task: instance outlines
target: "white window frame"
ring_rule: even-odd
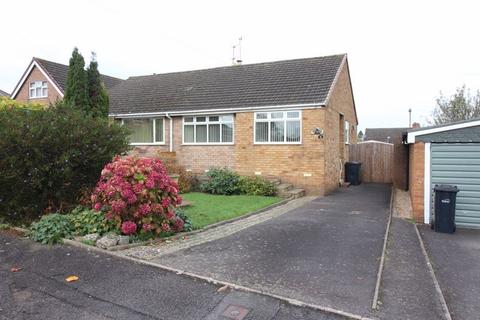
[[[48,82],[43,80],[39,81],[33,81],[29,83],[29,88],[28,86],[29,94],[29,99],[33,99],[46,98],[48,97]],[[42,95],[38,96],[36,94],[36,90],[40,88],[41,89]],[[46,89],[46,95],[43,95],[43,90]],[[33,96],[32,94],[33,91]]]
[[[255,145],[282,145],[286,144],[291,145],[298,145],[302,144],[303,139],[303,135],[302,110],[295,110],[277,111],[273,111],[267,111],[255,112],[253,116],[254,116],[253,135],[253,140]],[[264,142],[256,142],[256,122],[266,122],[268,123],[282,120],[283,119],[284,123],[284,127],[286,131],[286,121],[300,121],[300,141],[296,141],[290,142],[286,141],[287,136],[285,131],[284,138],[284,142],[270,142],[272,141]],[[287,119],[287,112],[299,112],[299,118],[293,118]],[[284,114],[282,119],[272,119],[271,116],[272,113],[279,113],[281,112]],[[267,115],[267,119],[257,119],[257,114],[264,114],[265,112]],[[271,129],[271,125],[269,123],[268,128],[268,139],[271,139],[270,133]]]
[[[121,124],[124,125],[124,120],[132,119],[136,120],[141,119],[147,119],[152,121],[153,123],[153,137],[152,142],[138,143],[132,143],[131,141],[130,145],[138,146],[142,146],[142,145],[146,146],[151,145],[165,145],[165,119],[164,117],[146,118],[138,117],[136,118],[122,118],[121,120]],[[154,121],[158,119],[162,119],[162,124],[163,130],[162,135],[163,141],[155,141],[156,133],[156,121]]]
[[[200,115],[194,115],[184,116],[182,120],[182,145],[234,145],[235,137],[235,118],[234,114],[212,114],[204,115],[198,114]],[[220,142],[209,142],[209,124],[220,124]],[[196,128],[197,124],[200,125],[207,125],[207,142],[196,142]],[[222,136],[222,124],[232,124],[232,142],[221,142],[223,137]],[[185,142],[185,125],[189,125],[194,127],[194,142]],[[225,121],[221,120],[222,116],[232,116],[232,121]],[[197,122],[197,117],[205,117],[207,121],[203,122]],[[219,121],[210,121],[210,117],[219,117]],[[193,122],[185,122],[185,118],[193,118]]]
[[[347,146],[350,142],[350,123],[347,121],[345,121],[344,124],[344,142]]]

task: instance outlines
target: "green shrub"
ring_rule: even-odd
[[[239,182],[240,176],[235,172],[227,168],[223,168],[219,169],[210,169],[207,175],[209,180],[202,184],[201,190],[208,193],[215,194],[226,195],[239,194]]]
[[[126,129],[105,119],[88,117],[80,111],[66,105],[59,103],[44,110],[30,110],[26,108],[0,108],[0,198],[0,220],[16,224],[27,223],[35,220],[44,213],[71,210],[77,202],[82,190],[93,188],[99,177],[102,169],[115,155],[120,154],[129,149],[128,134]]]
[[[116,223],[112,220],[106,220],[103,212],[100,212],[80,206],[79,206],[73,210],[69,216],[74,230],[74,234],[81,236],[93,233],[98,233],[102,235],[109,232],[117,230]]]
[[[28,102],[29,103],[21,102],[5,97],[0,96],[0,110],[7,109],[18,109],[39,110],[44,110],[47,106],[43,104]]]
[[[250,195],[268,196],[272,196],[276,194],[276,189],[275,185],[271,182],[261,177],[256,176],[252,177],[242,176],[239,181],[239,187],[240,193]]]
[[[44,216],[37,222],[32,223],[30,227],[30,236],[32,240],[40,242],[43,244],[53,244],[58,242],[64,238],[69,238],[73,235],[74,231],[69,215],[65,215],[56,213],[54,214],[49,214]]]
[[[188,232],[193,230],[193,227],[191,219],[185,214],[184,210],[180,208],[176,208],[175,210],[176,216],[182,219],[184,223],[183,227],[183,231]]]

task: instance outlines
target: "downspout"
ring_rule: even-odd
[[[167,113],[164,115],[170,120],[169,123],[169,151],[172,152],[173,152],[173,120],[171,116]]]

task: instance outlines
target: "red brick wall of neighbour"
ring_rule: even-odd
[[[350,143],[356,143],[357,137],[357,122],[355,114],[353,97],[349,79],[348,69],[345,64],[338,77],[336,85],[333,90],[328,104],[325,110],[325,125],[321,128],[325,130],[325,149],[329,151],[325,155],[325,190],[327,194],[338,187],[340,180],[344,175],[344,163],[349,160],[348,147],[344,142],[344,123],[340,119],[340,114],[343,114],[343,118],[350,123],[350,128],[349,133]]]
[[[418,142],[410,145],[409,158],[409,190],[412,206],[413,212],[413,216],[416,222],[423,223],[424,213],[424,155],[424,142]]]
[[[33,68],[29,75],[17,94],[14,100],[25,102],[32,102],[46,104],[54,103],[57,99],[61,99],[60,95],[53,85],[43,74],[37,67],[33,67]],[[30,83],[36,81],[48,81],[48,98],[30,99],[29,96],[29,89]]]

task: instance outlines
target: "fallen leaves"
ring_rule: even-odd
[[[224,285],[224,286],[218,289],[217,292],[222,292],[228,289],[230,287],[228,285]]]
[[[79,277],[74,275],[71,275],[69,276],[65,279],[67,282],[73,282],[79,280]]]

